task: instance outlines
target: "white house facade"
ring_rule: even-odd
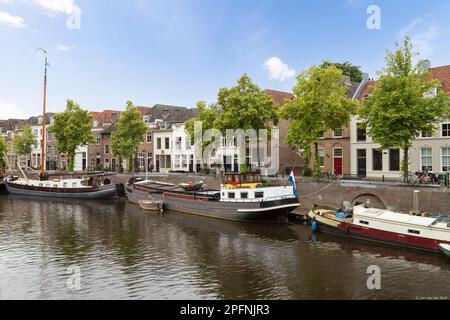
[[[399,179],[401,174],[400,170],[403,157],[403,150],[397,149],[383,150],[379,150],[380,145],[373,142],[372,138],[367,133],[366,128],[362,126],[361,122],[356,116],[352,116],[350,125],[351,147],[351,174],[361,176],[372,178],[380,178]],[[409,171],[413,172],[426,170],[430,172],[439,173],[445,173],[450,172],[450,120],[446,120],[441,123],[436,124],[434,133],[428,135],[424,134],[414,140],[408,154],[409,160]],[[441,81],[441,89],[450,95],[450,65],[430,69],[431,78]],[[364,99],[370,95],[371,86],[375,84],[374,82],[367,82],[358,99]],[[437,89],[427,95],[436,95]]]

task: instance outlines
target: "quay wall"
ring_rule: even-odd
[[[432,213],[441,214],[450,214],[450,189],[442,187],[415,187],[398,185],[385,183],[350,181],[335,181],[330,183],[314,182],[302,179],[297,185],[301,207],[296,213],[305,214],[316,204],[337,208],[347,208],[352,206],[357,202],[362,202],[372,207],[383,208],[406,213],[414,209],[414,194],[416,190],[420,191],[417,195],[419,210]],[[152,175],[148,179],[176,184],[190,182],[188,181],[197,182],[203,180],[207,187],[213,189],[219,189],[221,184],[220,179],[210,176],[180,175],[164,175],[158,176]],[[111,178],[112,183],[119,184],[125,184],[130,178],[130,176],[120,175]],[[272,179],[272,181],[282,184],[286,184],[287,179]]]

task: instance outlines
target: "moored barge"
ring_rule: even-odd
[[[164,210],[174,211],[214,218],[242,222],[268,222],[287,223],[289,213],[300,206],[295,185],[275,186],[264,184],[259,174],[225,174],[220,190],[207,190],[203,189],[191,191],[169,184],[163,184],[156,182],[139,182],[126,185],[127,196],[130,201],[135,203],[147,198],[150,194],[155,200],[164,202]]]

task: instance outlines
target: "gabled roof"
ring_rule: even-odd
[[[430,75],[428,79],[438,80],[442,84],[443,88],[446,93],[450,94],[450,65],[446,65],[448,66],[435,67],[430,69]],[[363,99],[370,95],[370,93],[372,89],[377,82],[378,81],[368,81],[365,85],[358,97],[358,99]]]
[[[24,123],[32,125],[38,125],[43,123],[41,121],[40,123],[41,116],[34,116],[36,117],[31,117]],[[46,113],[46,124],[50,124],[50,119],[56,114],[54,113]]]
[[[93,121],[98,121],[100,127],[101,127],[105,124],[111,124],[119,119],[122,112],[121,111],[113,110],[105,110],[102,112],[90,112],[89,114],[93,117]]]
[[[273,101],[277,106],[281,106],[288,100],[292,100],[295,98],[294,94],[287,92],[279,91],[270,89],[266,89],[265,92],[271,96]],[[350,81],[348,85],[342,83],[342,85],[346,85],[348,87],[347,96],[348,97],[352,99],[355,94],[358,88],[359,88],[360,82]]]
[[[138,106],[137,108],[141,114],[141,117],[144,117],[151,109],[151,107],[143,106]]]
[[[193,109],[185,107],[174,106],[157,104],[146,113],[146,115],[151,117],[153,122],[155,120],[160,120],[164,122],[171,123],[183,123],[192,118],[197,117],[198,113],[197,109]]]
[[[282,106],[285,102],[287,100],[292,100],[296,97],[291,93],[268,89],[266,89],[265,92],[271,96],[273,101],[275,105],[280,106]]]

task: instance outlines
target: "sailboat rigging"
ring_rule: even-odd
[[[22,169],[19,162],[17,164],[24,178],[13,179],[5,181],[8,192],[12,194],[30,196],[54,197],[61,198],[94,199],[100,199],[114,197],[116,194],[116,186],[111,184],[106,184],[100,179],[91,178],[81,179],[52,179],[51,181],[46,173],[46,125],[47,120],[46,109],[47,87],[47,79],[48,75],[47,71],[48,65],[47,50],[40,48],[35,51],[44,53],[45,57],[44,86],[42,125],[42,131],[41,144],[42,148],[41,157],[41,170],[39,180],[33,180],[28,178],[26,174]]]

